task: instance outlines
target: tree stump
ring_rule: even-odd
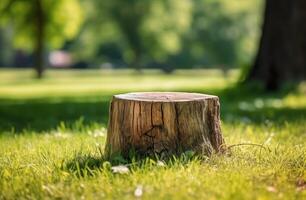
[[[199,154],[209,155],[213,152],[219,152],[224,142],[221,132],[220,125],[220,109],[219,98],[215,96],[196,93],[166,92],[145,92],[141,93],[131,93],[114,95],[110,107],[110,117],[108,127],[107,138],[105,151],[107,158],[115,154],[119,154],[126,158],[129,157],[131,152],[141,156],[149,156],[156,155],[165,156],[178,155],[189,150]]]

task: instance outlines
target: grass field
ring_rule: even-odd
[[[238,71],[232,71],[226,76],[218,70],[188,71],[178,71],[170,75],[165,75],[155,71],[146,71],[142,74],[137,74],[131,71],[49,71],[45,79],[41,80],[32,79],[32,71],[24,70],[0,70],[0,199],[148,199],[306,199],[306,82],[293,89],[288,88],[276,93],[267,94],[259,89],[236,86]],[[252,143],[261,144],[264,148],[252,145],[234,147],[226,154],[200,158],[186,154],[168,161],[160,161],[149,159],[130,162],[117,158],[110,162],[103,159],[103,152],[108,116],[108,105],[113,94],[134,91],[185,91],[207,93],[218,95],[221,101],[222,130],[227,144]],[[113,173],[111,166],[124,165],[130,170],[126,173]]]

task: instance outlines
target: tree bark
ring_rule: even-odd
[[[264,16],[262,35],[259,46],[258,54],[246,80],[248,81],[253,80],[263,82],[267,90],[276,90],[284,83],[290,81],[299,81],[305,79],[306,75],[306,0],[266,0],[266,4]]]
[[[34,65],[35,63],[35,68],[37,76],[38,79],[42,78],[44,70],[44,50],[45,30],[45,24],[44,13],[41,0],[35,0],[35,4],[36,24],[36,42],[34,50],[35,60]]]
[[[178,155],[189,150],[196,152],[194,153],[209,155],[214,152],[219,152],[224,143],[220,127],[220,106],[218,97],[214,96],[194,93],[149,92],[147,93],[132,93],[117,95],[114,96],[110,107],[110,115],[105,152],[107,157],[119,154],[125,157],[129,157],[131,153],[141,156],[151,156],[155,155],[164,156]]]

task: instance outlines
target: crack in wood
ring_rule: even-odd
[[[157,143],[155,142],[156,136],[156,134],[150,134],[148,133],[152,133],[154,129],[159,128],[157,129],[161,129],[164,128],[160,125],[153,125],[150,129],[141,134],[141,138],[146,137],[149,139],[149,144],[147,148],[148,151],[153,151],[151,152],[155,153],[157,152],[155,147]]]
[[[133,107],[132,105],[133,109],[132,107],[132,119],[131,124],[133,127],[134,123],[134,119],[135,115],[134,117],[135,113],[135,106],[136,102],[132,102]]]
[[[164,113],[163,108],[163,104],[162,102],[160,106],[161,108],[161,113],[162,125],[164,125]]]
[[[177,137],[176,144],[177,148],[176,148],[179,152],[180,147],[181,149],[181,143],[180,145],[181,140],[180,125],[179,120],[179,116],[178,107],[177,103],[174,103],[175,115],[175,119],[177,131]]]
[[[110,105],[110,119],[105,148],[107,157],[114,153],[121,153],[124,157],[129,156],[129,150],[134,149],[141,155],[164,155],[179,154],[185,151],[190,150],[200,153],[204,152],[205,154],[210,155],[214,150],[218,151],[219,147],[223,145],[224,141],[221,132],[219,111],[220,113],[220,105],[217,98],[214,97],[201,100],[191,100],[187,102],[173,101],[150,102],[146,101],[118,99],[114,97]]]
[[[150,112],[151,120],[151,125],[154,126],[153,121],[153,103],[150,103],[150,110],[151,114]]]

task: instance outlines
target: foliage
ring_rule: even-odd
[[[143,199],[305,199],[305,177],[306,159],[305,130],[306,110],[305,83],[292,93],[285,90],[272,94],[266,94],[254,89],[234,87],[237,72],[229,72],[230,76],[226,79],[219,70],[178,71],[171,75],[166,75],[156,72],[145,71],[141,76],[130,71],[121,71],[114,73],[107,71],[48,71],[44,80],[38,81],[31,79],[31,71],[17,71],[1,70],[0,78],[0,199],[18,199],[22,198],[37,199],[76,198],[95,199],[99,198],[112,199],[134,199],[141,194]],[[194,91],[219,95],[221,101],[222,129],[227,144],[248,143],[258,143],[264,145],[269,151],[253,146],[241,146],[233,148],[230,154],[214,156],[210,158],[191,157],[187,155],[168,161],[159,162],[151,159],[140,161],[135,160],[127,165],[129,173],[121,174],[114,173],[111,167],[119,164],[123,165],[127,162],[118,158],[112,162],[105,161],[102,156],[105,139],[108,108],[111,95],[123,92],[141,90],[151,91],[160,89],[176,91]]]
[[[117,67],[124,67],[128,65],[136,67],[143,66],[162,67],[172,65],[173,68],[191,68],[197,66],[213,66],[217,65],[223,68],[235,67],[248,64],[253,58],[259,34],[262,5],[262,0],[237,0],[233,2],[225,0],[183,0],[179,1],[171,0],[114,0],[110,1],[93,0],[89,1],[81,0],[61,0],[57,1],[45,0],[3,0],[0,4],[0,8],[3,12],[2,23],[14,27],[15,31],[14,41],[17,46],[31,50],[33,46],[33,41],[38,37],[33,37],[35,29],[34,11],[33,2],[40,1],[44,3],[47,21],[46,36],[45,40],[48,44],[49,49],[56,48],[62,48],[72,53],[76,62],[86,62],[92,67],[96,67],[102,63],[108,62]],[[16,2],[8,10],[6,6],[8,2]]]
[[[135,59],[135,54],[140,54],[141,60],[145,62],[166,63],[179,67],[189,68],[193,65],[221,65],[225,68],[250,62],[255,50],[259,33],[260,13],[262,6],[262,1],[253,0],[245,2],[241,0],[229,3],[224,0],[211,1],[207,0],[179,1],[141,1],[137,0],[125,1],[118,0],[116,1],[97,1],[100,9],[99,13],[94,9],[89,9],[89,15],[95,16],[91,20],[92,24],[87,27],[86,36],[87,45],[96,48],[95,52],[101,50],[100,46],[105,46],[99,54],[92,54],[111,62],[111,58],[122,59],[130,63]],[[89,40],[100,41],[100,43],[92,42],[88,45]],[[92,28],[97,31],[91,31]]]
[[[186,67],[191,63],[198,65],[213,66],[218,65],[222,68],[228,68],[246,63],[250,63],[256,49],[260,28],[259,23],[261,18],[259,14],[262,7],[262,1],[246,1],[240,0],[232,2],[233,1],[218,0],[214,1],[208,0],[194,0],[194,7],[192,23],[191,27],[185,35],[183,45],[184,43],[184,48],[173,60],[174,65]]]
[[[38,1],[42,4],[43,15],[44,19],[45,39],[49,48],[60,48],[67,39],[72,39],[77,33],[82,23],[83,18],[82,15],[82,10],[79,4],[78,0],[56,0],[58,1],[48,0],[2,0],[0,4],[1,20],[1,25],[11,26],[14,31],[14,44],[18,47],[25,49],[32,50],[36,42],[37,37],[36,11],[35,3]]]
[[[154,1],[144,0],[115,0],[113,1],[97,1],[97,3],[104,12],[100,12],[102,16],[106,17],[108,22],[102,25],[101,29],[108,31],[103,26],[108,27],[112,22],[114,26],[113,28],[117,31],[117,34],[111,35],[109,39],[112,40],[119,35],[124,42],[124,57],[127,62],[140,62],[144,55],[157,60],[163,60],[170,54],[175,54],[180,50],[182,34],[187,31],[191,22],[192,6],[191,1],[187,0],[180,1],[168,0],[158,0]]]

